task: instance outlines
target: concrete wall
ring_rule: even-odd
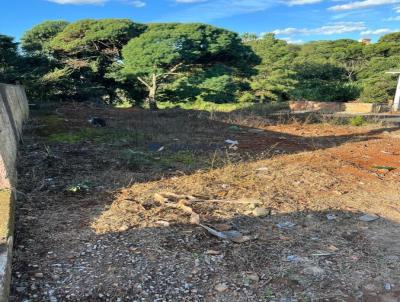
[[[350,113],[379,113],[386,112],[390,111],[390,110],[389,106],[381,104],[365,103],[345,103],[345,112]]]
[[[361,113],[359,114],[368,113],[376,113],[387,112],[391,109],[387,105],[367,103],[359,103],[353,102],[349,103],[331,102],[302,101],[293,101],[289,102],[289,106],[292,111],[305,111],[324,112],[328,113],[343,112],[354,114]]]
[[[291,101],[290,103],[289,101],[289,106],[292,111],[312,111],[327,112],[331,113],[332,112],[339,112],[344,110],[344,103],[336,102],[326,102],[306,101]]]
[[[13,204],[15,199],[16,171],[16,167],[17,147],[21,137],[22,126],[23,122],[27,119],[29,110],[27,98],[23,87],[18,85],[12,85],[0,84],[0,302],[8,301],[9,288],[11,273],[11,257],[13,238]]]

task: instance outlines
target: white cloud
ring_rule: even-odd
[[[394,32],[400,31],[400,29],[394,29],[383,28],[379,29],[371,30],[366,30],[361,32],[361,35],[382,35]]]
[[[146,2],[138,0],[133,0],[135,1],[131,1],[128,3],[138,8],[144,7],[146,6]]]
[[[168,14],[158,20],[159,21],[175,21],[186,22],[188,21],[193,22],[197,21],[202,22],[209,22],[216,19],[234,16],[242,14],[258,12],[263,11],[279,3],[277,0],[209,0],[205,1],[197,2],[196,5],[191,6],[186,9],[171,13]],[[191,0],[182,0],[186,3]]]
[[[329,8],[330,10],[337,11],[343,11],[347,10],[360,9],[378,6],[391,4],[400,3],[400,0],[365,0],[363,1],[357,1],[344,4],[340,5],[336,5]]]
[[[288,6],[304,5],[318,3],[324,1],[322,0],[289,0],[285,2]]]
[[[282,38],[279,39],[285,40],[288,44],[304,44],[304,41],[300,39],[293,39],[290,37],[284,37]]]
[[[384,19],[384,21],[400,21],[400,14],[399,16],[391,17]]]
[[[63,5],[82,5],[86,4],[91,5],[101,5],[106,3],[110,1],[111,0],[47,0],[47,1]],[[146,2],[142,0],[118,0],[119,2],[133,6],[139,8],[146,6]]]
[[[75,5],[90,4],[103,4],[109,0],[49,0],[47,1],[59,4],[71,4]]]
[[[278,29],[272,32],[278,35],[330,35],[347,33],[358,32],[362,31],[367,29],[363,22],[340,22],[331,24],[315,28],[292,28]]]

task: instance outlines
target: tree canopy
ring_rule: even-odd
[[[124,66],[123,73],[128,77],[136,77],[148,90],[148,100],[151,108],[156,108],[156,94],[162,84],[171,77],[176,76],[184,69],[187,71],[196,71],[196,67],[207,68],[216,64],[224,64],[236,70],[237,74],[244,74],[249,73],[249,68],[256,60],[251,50],[243,44],[241,40],[237,34],[229,31],[208,25],[202,24],[153,24],[148,30],[138,37],[133,39],[124,47],[123,52]],[[219,80],[213,79],[215,85]]]
[[[17,51],[18,47],[18,43],[16,43],[12,37],[0,34],[0,82],[10,83],[15,81],[19,79],[18,76],[18,70],[21,64],[20,60],[20,56],[19,56]]]
[[[41,54],[47,54],[51,52],[50,43],[55,36],[65,29],[69,22],[63,21],[46,21],[42,23],[35,26],[31,29],[24,33],[23,37],[21,39],[21,44],[22,48],[26,53],[30,55]]]
[[[63,21],[46,21],[28,30],[21,39],[21,50],[12,37],[0,34],[0,81],[11,83],[18,80],[24,84],[30,97],[42,101],[94,101],[112,104],[123,101],[139,104],[146,100],[151,108],[157,108],[156,101],[181,102],[191,102],[202,101],[218,103],[237,102],[277,102],[291,100],[345,101],[356,100],[367,102],[386,102],[393,97],[397,78],[385,74],[386,70],[400,70],[400,32],[383,35],[376,43],[366,44],[349,39],[314,41],[299,45],[290,44],[272,34],[266,34],[260,37],[249,32],[240,36],[232,31],[205,24],[162,23],[144,24],[136,23],[128,19],[86,19],[70,23]]]

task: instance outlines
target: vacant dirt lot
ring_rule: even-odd
[[[12,296],[11,301],[362,301],[400,301],[400,131],[398,127],[372,125],[357,127],[323,124],[277,123],[267,118],[237,114],[212,115],[189,111],[172,111],[149,112],[131,109],[100,109],[70,105],[48,113],[35,112],[25,130],[24,144],[19,152],[19,178]],[[89,116],[101,116],[107,120],[107,128],[92,128],[87,121]],[[359,219],[367,213],[377,220],[366,222]],[[238,140],[238,145],[227,145],[226,139]]]

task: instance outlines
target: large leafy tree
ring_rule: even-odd
[[[63,62],[63,67],[58,69],[46,79],[53,80],[66,79],[73,80],[73,86],[69,91],[72,98],[84,100],[90,98],[104,98],[111,103],[118,99],[117,91],[124,88],[122,83],[116,78],[115,74],[120,67],[121,61],[121,49],[129,40],[141,34],[145,30],[145,25],[135,23],[127,19],[103,19],[99,20],[85,19],[68,25],[51,40],[50,45],[54,55],[59,61]]]
[[[358,96],[359,92],[357,86],[348,81],[346,70],[342,67],[336,65],[322,60],[315,60],[299,58],[294,63],[295,66],[296,78],[298,82],[292,94],[295,99],[318,101],[343,101],[355,100]]]
[[[289,99],[290,93],[294,88],[296,81],[294,77],[295,73],[294,72],[292,63],[297,54],[297,47],[290,45],[285,41],[277,39],[273,33],[265,35],[259,39],[250,40],[248,43],[254,51],[261,59],[261,63],[256,68],[259,73],[251,78],[251,87],[255,94],[262,102],[269,101],[283,101]]]
[[[58,81],[49,81],[49,76],[55,70],[61,70],[64,66],[63,62],[54,57],[54,52],[50,45],[53,38],[65,28],[69,23],[65,21],[46,21],[37,25],[25,32],[21,39],[21,44],[23,56],[23,82],[30,97],[41,101],[57,99],[63,95],[63,91],[68,91],[67,79],[61,79]]]
[[[35,55],[51,55],[52,51],[50,44],[53,38],[59,33],[64,30],[69,23],[65,21],[46,21],[41,23],[26,31],[21,39],[21,45],[24,52],[30,56]]]
[[[124,67],[123,72],[127,77],[135,78],[145,86],[148,92],[147,101],[151,109],[157,109],[156,97],[163,85],[173,76],[181,75],[183,71],[188,72],[204,69],[216,64],[223,64],[235,69],[237,75],[249,74],[252,65],[255,61],[255,57],[251,50],[244,45],[236,33],[204,24],[152,24],[147,31],[138,37],[131,40],[123,49]],[[218,82],[215,78],[213,82],[203,83],[206,85],[216,87]],[[219,78],[220,85],[223,79]]]
[[[0,34],[0,82],[10,83],[14,82],[19,79],[20,68],[21,66],[20,57],[18,53],[18,43],[15,42],[13,37],[8,36]]]

